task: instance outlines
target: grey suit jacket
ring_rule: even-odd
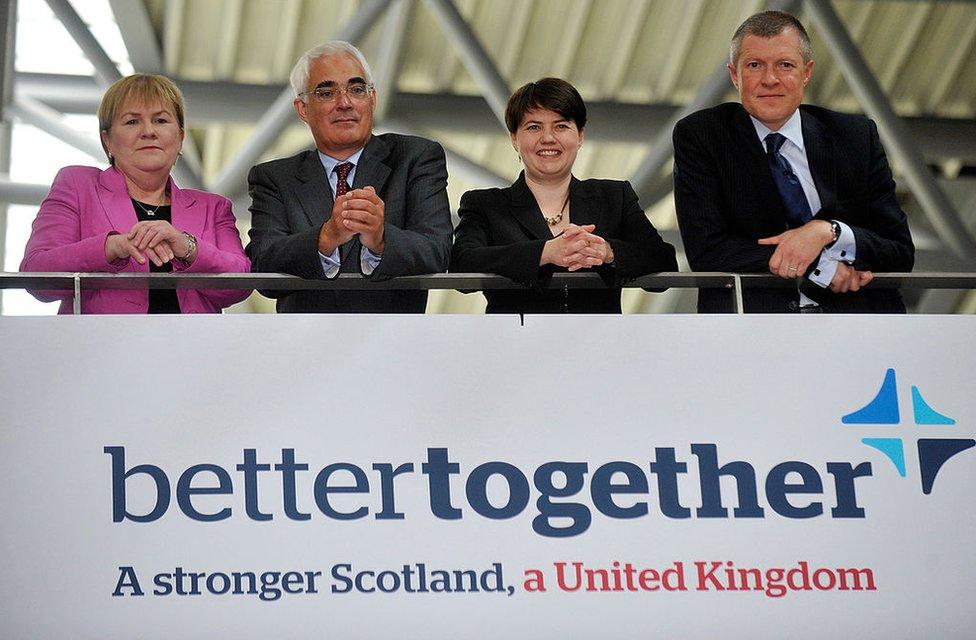
[[[392,134],[372,135],[365,147],[356,170],[353,188],[372,186],[385,204],[385,249],[379,265],[369,277],[376,279],[447,271],[452,235],[450,208],[446,192],[447,174],[443,149],[436,143],[422,138]],[[246,251],[252,262],[252,271],[285,273],[311,279],[325,278],[318,251],[318,232],[331,215],[334,195],[316,149],[311,149],[290,157],[256,165],[248,174],[252,221]],[[426,305],[427,291],[261,291],[265,295],[276,298],[278,312],[422,313]],[[340,247],[341,273],[360,273],[360,241],[356,237]]]

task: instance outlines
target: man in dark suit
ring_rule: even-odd
[[[747,273],[769,272],[797,283],[795,287],[744,290],[745,310],[756,312],[905,312],[898,290],[863,288],[872,281],[874,271],[908,272],[913,266],[914,250],[905,215],[896,201],[895,185],[874,123],[866,118],[800,104],[813,68],[809,39],[803,26],[794,16],[781,12],[764,12],[748,18],[733,35],[729,71],[742,101],[699,111],[677,123],[673,133],[675,155],[674,178],[677,216],[688,260],[693,270]],[[732,303],[727,291],[702,289],[699,294],[699,312],[732,311]]]
[[[308,278],[334,278],[341,272],[361,273],[373,279],[447,271],[452,235],[450,208],[446,192],[447,176],[444,152],[438,144],[421,138],[394,134],[372,135],[376,96],[368,63],[355,46],[334,40],[307,52],[292,70],[291,83],[297,96],[293,104],[299,117],[309,126],[317,149],[254,166],[248,174],[252,219],[248,252],[254,272],[281,272]],[[270,291],[262,293],[277,298],[278,312],[423,313],[426,305],[426,291]]]

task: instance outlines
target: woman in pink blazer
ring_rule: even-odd
[[[169,174],[179,155],[184,135],[184,105],[181,93],[171,81],[161,76],[138,74],[121,79],[109,88],[102,100],[99,115],[102,142],[112,166],[104,171],[94,167],[72,166],[61,169],[39,210],[20,270],[40,272],[180,273],[249,272],[251,266],[243,250],[229,200],[219,195],[177,187]],[[250,290],[103,290],[82,291],[82,313],[214,313],[249,296]],[[72,313],[71,291],[31,291],[41,301],[61,300],[60,314]]]

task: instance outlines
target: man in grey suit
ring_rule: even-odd
[[[291,74],[295,111],[311,130],[316,149],[252,167],[248,177],[252,219],[247,250],[254,272],[280,272],[313,279],[332,278],[341,273],[361,273],[372,279],[440,272],[447,270],[452,237],[450,209],[446,192],[447,174],[443,149],[436,143],[422,138],[395,134],[372,135],[376,95],[369,66],[359,49],[345,42],[332,41],[308,51],[296,64]],[[276,298],[278,312],[423,313],[426,305],[427,291],[380,290],[372,291],[269,291],[261,293]]]

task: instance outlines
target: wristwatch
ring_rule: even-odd
[[[187,243],[188,248],[186,254],[179,258],[182,262],[186,262],[192,257],[195,252],[197,248],[197,239],[191,234],[183,231],[183,235]]]
[[[837,242],[841,234],[841,227],[839,223],[835,220],[831,220],[830,222],[832,234],[832,238],[828,244],[824,247],[829,247]]]

